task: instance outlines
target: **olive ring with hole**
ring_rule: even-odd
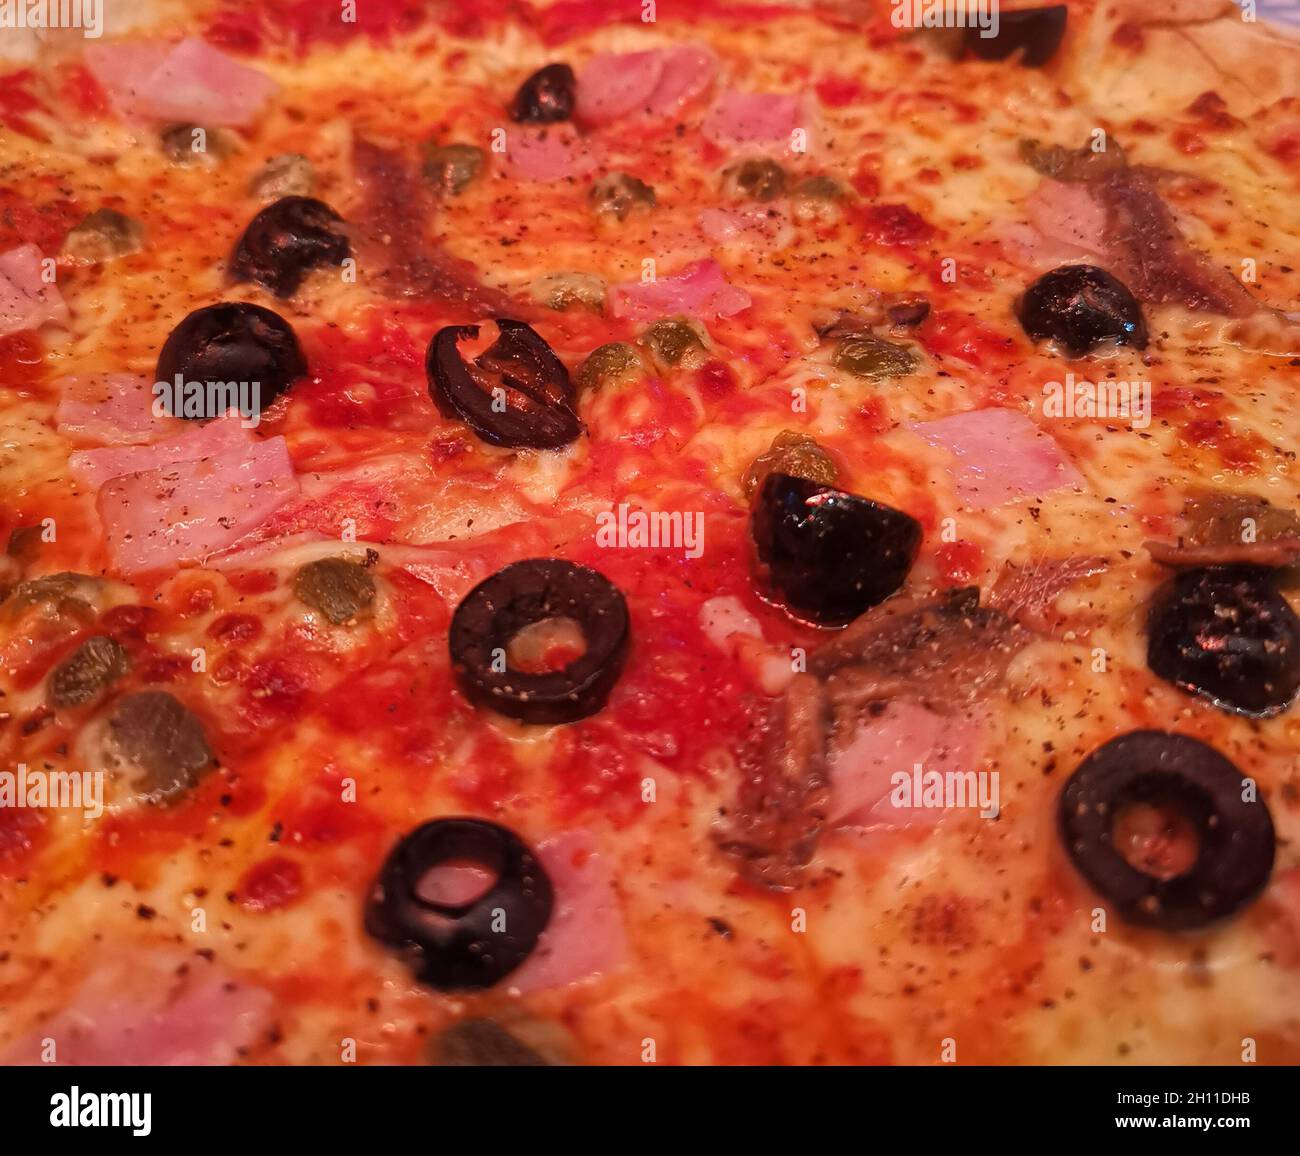
[[[624,596],[607,578],[592,569],[559,559],[531,559],[509,565],[471,590],[454,612],[449,634],[451,662],[463,692],[472,702],[521,721],[533,723],[566,723],[588,717],[601,709],[621,673],[629,642],[629,617]],[[512,669],[506,656],[510,642],[526,628],[553,619],[570,619],[582,630],[585,652],[560,670],[532,673]]]
[[[1082,876],[1128,922],[1169,931],[1196,930],[1243,908],[1262,891],[1272,871],[1275,848],[1274,828],[1267,805],[1233,763],[1209,745],[1185,735],[1147,730],[1130,732],[1103,744],[1082,762],[1066,784],[1059,803],[1059,830],[1066,852]],[[1166,806],[1178,812],[1194,829],[1198,844],[1195,859],[1189,868],[1166,878],[1135,867],[1115,844],[1115,822],[1127,808],[1140,804]]]
[[[385,862],[371,890],[364,915],[367,934],[405,954],[418,981],[440,990],[481,989],[494,985],[518,967],[531,954],[551,917],[554,893],[548,875],[529,846],[507,828],[485,820],[470,818],[446,818],[429,821],[402,838]],[[473,863],[492,875],[494,881],[481,893],[466,899],[436,898],[426,877],[443,865]]]

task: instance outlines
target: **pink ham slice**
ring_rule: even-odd
[[[579,74],[577,90],[577,116],[584,123],[595,126],[605,125],[638,114],[656,118],[671,116],[708,88],[716,74],[717,62],[712,52],[702,47],[686,45],[669,49],[621,54],[600,54],[593,58]]]
[[[606,53],[597,55],[584,67],[578,77],[576,111],[580,120],[591,125],[607,124],[646,108],[663,75],[665,53],[659,50],[623,54]]]
[[[112,43],[93,42],[86,45],[84,60],[87,68],[108,94],[113,107],[124,117],[145,117],[145,112],[137,107],[147,84],[161,68],[176,46],[164,41],[143,41]]]
[[[80,485],[94,491],[113,478],[163,468],[168,468],[226,451],[251,445],[253,438],[234,411],[203,426],[188,428],[178,435],[149,445],[110,446],[74,452],[69,459],[69,472]]]
[[[233,1063],[268,1025],[275,1006],[270,991],[237,982],[217,965],[192,955],[138,952],[99,966],[83,983],[70,1004],[4,1058],[10,1064],[42,1063],[43,1039],[55,1040],[55,1061],[61,1065],[225,1065]]]
[[[552,837],[536,845],[537,853],[553,884],[555,902],[551,921],[531,956],[503,982],[523,993],[563,986],[619,967],[628,956],[625,929],[608,862],[595,849],[594,839],[585,831],[570,831]]]
[[[711,50],[698,46],[685,45],[666,51],[663,74],[645,109],[649,115],[659,117],[674,115],[709,88],[717,73],[717,58]]]
[[[123,116],[164,121],[194,122],[206,126],[248,126],[279,86],[267,74],[242,64],[198,38],[188,38],[173,46],[151,41],[120,44],[90,44],[86,50],[86,65],[108,92],[116,108]]]
[[[44,279],[43,254],[35,245],[27,244],[0,254],[0,336],[37,328],[48,322],[65,323],[68,319],[68,309],[56,285]]]
[[[962,504],[977,509],[993,508],[1009,502],[1042,495],[1069,486],[1081,486],[1082,478],[1049,435],[1043,434],[1027,416],[1005,408],[987,408],[927,422],[911,424],[910,428],[928,443],[948,450],[955,460],[952,469],[957,495]]]
[[[592,146],[577,136],[571,127],[562,125],[536,129],[514,128],[509,131],[507,139],[507,158],[514,175],[523,180],[535,182],[548,182],[579,177],[591,172],[600,162]]]
[[[119,477],[103,485],[97,504],[111,558],[120,572],[129,575],[202,560],[234,544],[299,493],[284,438],[278,437],[193,460]]]
[[[1085,184],[1068,184],[1045,178],[1026,201],[1025,206],[1031,225],[1044,237],[1088,254],[1101,254],[1105,248],[1106,213],[1104,208],[1091,194]]]
[[[702,260],[688,266],[675,275],[648,282],[635,281],[616,284],[609,288],[608,300],[612,315],[640,321],[651,320],[675,314],[688,314],[704,320],[731,316],[749,307],[753,301],[747,292],[728,283],[719,264],[712,260]]]
[[[834,827],[854,827],[869,830],[929,829],[948,814],[944,808],[922,807],[901,808],[893,805],[893,776],[898,773],[911,774],[918,763],[924,772],[976,772],[981,745],[981,726],[971,719],[942,716],[917,704],[899,700],[888,703],[881,714],[861,725],[847,745],[830,756],[831,798],[827,822]]]
[[[1064,264],[1097,263],[1096,255],[1075,245],[1048,237],[1033,226],[1022,222],[1011,222],[998,225],[991,233],[991,238],[1001,245],[1007,258],[1014,263],[1040,269],[1050,269]]]
[[[59,433],[74,439],[109,445],[140,445],[180,434],[186,429],[186,422],[165,413],[155,417],[152,383],[147,377],[130,374],[97,374],[84,377],[67,377],[58,382],[62,396],[55,415]]]
[[[789,143],[796,129],[807,126],[799,94],[750,93],[729,90],[722,92],[704,119],[701,129],[707,138],[719,144],[770,143],[776,142]]]

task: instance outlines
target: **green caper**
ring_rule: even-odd
[[[160,141],[164,154],[176,164],[189,165],[200,162],[210,163],[227,155],[230,150],[226,138],[220,131],[189,123],[167,125],[160,133]]]
[[[375,598],[376,589],[373,577],[363,564],[344,558],[324,558],[306,564],[299,569],[294,578],[294,592],[300,600],[324,614],[332,624],[341,625],[350,622],[366,611]]]
[[[723,190],[733,197],[764,202],[772,201],[785,193],[787,178],[784,170],[777,162],[765,157],[757,157],[743,160],[727,167],[723,173]]]
[[[905,375],[913,371],[919,360],[917,356],[910,348],[868,335],[858,335],[846,338],[839,343],[832,358],[834,366],[861,378],[872,380],[878,380]]]
[[[117,702],[106,723],[103,747],[106,763],[128,779],[137,797],[144,801],[159,804],[172,801],[196,785],[215,765],[215,758],[199,719],[172,695],[161,691],[145,691],[126,696]]]
[[[848,194],[845,187],[833,178],[824,174],[819,174],[805,178],[798,183],[793,191],[793,195],[812,199],[827,200],[839,200]]]
[[[777,434],[770,447],[753,461],[742,479],[742,489],[747,498],[752,497],[769,473],[778,472],[828,485],[834,484],[838,478],[837,466],[824,449],[811,437],[795,431],[785,430]]]
[[[594,391],[604,386],[631,379],[641,373],[644,367],[635,348],[625,343],[611,342],[599,347],[590,354],[576,372],[575,379],[581,390]]]
[[[793,215],[799,220],[832,219],[838,216],[840,203],[848,196],[845,187],[831,177],[824,175],[815,175],[804,179],[792,190],[791,199]]]
[[[550,1062],[530,1046],[517,1038],[494,1020],[474,1018],[462,1020],[436,1037],[430,1048],[432,1063],[441,1066],[545,1066]]]
[[[53,669],[48,679],[48,697],[51,704],[57,708],[81,706],[101,696],[108,686],[126,672],[129,666],[129,656],[123,647],[113,639],[105,636],[93,636],[84,642],[67,658]]]
[[[530,290],[535,300],[549,308],[562,311],[576,304],[591,309],[596,312],[603,312],[607,287],[605,280],[593,275],[573,272],[563,272],[543,276],[531,283]]]
[[[441,195],[456,196],[465,190],[481,173],[485,159],[483,150],[477,146],[461,143],[441,145],[430,143],[425,146],[423,170],[425,177]]]
[[[144,228],[139,222],[115,210],[102,208],[91,213],[70,231],[64,243],[62,252],[80,264],[100,264],[141,251],[144,240]]]
[[[295,153],[284,153],[271,158],[250,181],[250,193],[261,200],[276,200],[288,196],[306,196],[311,192],[315,182],[313,165],[305,156]]]
[[[659,320],[651,324],[641,336],[640,341],[649,348],[656,361],[666,368],[696,368],[707,359],[707,336],[703,334],[694,322],[685,317],[674,317]]]
[[[647,212],[657,204],[656,195],[652,187],[634,176],[620,172],[612,172],[594,182],[589,192],[589,199],[594,210],[599,215],[623,221],[633,212]]]
[[[41,613],[52,618],[64,615],[75,618],[88,617],[93,614],[92,602],[99,592],[102,582],[91,577],[70,572],[62,572],[31,579],[17,584],[10,592],[3,605],[6,616],[16,617],[33,608],[38,608]]]

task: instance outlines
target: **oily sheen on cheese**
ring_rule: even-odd
[[[146,246],[113,262],[57,272],[70,322],[0,341],[0,483],[8,530],[53,520],[31,568],[7,558],[5,584],[68,570],[100,579],[93,611],[133,649],[131,688],[174,692],[204,720],[218,765],[185,801],[159,809],[118,798],[98,820],[54,810],[0,816],[0,1057],[34,1063],[33,1043],[51,1034],[73,1055],[101,1056],[69,1027],[110,959],[133,961],[110,982],[140,1007],[168,983],[200,1000],[212,975],[238,986],[237,1030],[200,1049],[220,1062],[425,1063],[432,1038],[466,1016],[498,1019],[539,1049],[585,1063],[671,1063],[942,1063],[1072,1062],[1236,1064],[1249,1037],[1262,1063],[1300,1060],[1300,954],[1286,929],[1300,927],[1296,710],[1254,721],[1213,710],[1150,673],[1142,620],[1163,574],[1141,545],[1170,532],[1189,491],[1238,490],[1296,509],[1296,347],[1270,357],[1222,339],[1224,318],[1149,306],[1150,347],[1070,362],[1022,333],[1014,302],[1039,273],[1022,231],[1042,176],[1021,158],[1022,140],[1079,148],[1100,133],[1152,171],[1185,237],[1269,306],[1292,311],[1300,294],[1300,248],[1295,91],[1252,101],[1211,77],[1179,101],[1166,100],[1173,56],[1143,49],[1142,15],[1071,3],[1069,40],[1050,67],[951,59],[937,43],[890,32],[884,5],[727,18],[718,5],[665,5],[658,21],[512,19],[493,4],[466,2],[433,19],[367,32],[292,26],[282,6],[166,5],[115,37],[202,35],[279,86],[251,126],[209,132],[212,155],[181,166],[161,154],[156,123],[121,119],[98,96],[71,103],[81,43],[53,36],[26,63],[40,107],[0,139],[2,180],[47,228],[109,205],[144,225]],[[750,572],[745,470],[789,429],[812,436],[839,463],[838,487],[912,514],[926,531],[906,592],[993,585],[1006,562],[1103,555],[1109,564],[1059,595],[1057,623],[1018,652],[982,725],[977,768],[999,776],[999,817],[958,810],[924,831],[824,834],[804,887],[770,894],[739,881],[715,834],[765,730],[774,696],[763,664],[824,640],[756,594]],[[486,151],[487,170],[425,222],[425,237],[516,301],[557,271],[632,284],[712,259],[753,306],[706,322],[705,369],[658,372],[632,390],[588,390],[577,403],[588,434],[557,451],[506,450],[479,442],[429,401],[423,358],[434,331],[469,319],[444,300],[394,298],[362,260],[348,275],[320,269],[288,300],[226,279],[230,249],[262,203],[248,189],[271,156],[303,153],[316,171],[313,194],[351,221],[364,215],[356,141],[396,150],[417,168],[426,141],[473,143]],[[82,445],[56,428],[61,378],[154,371],[161,345],[186,313],[222,300],[274,307],[300,334],[311,370],[262,420],[256,437],[285,437],[300,495],[223,558],[124,580],[106,543],[95,492],[72,479],[67,460]],[[1279,836],[1273,884],[1241,915],[1193,938],[1096,921],[1100,901],[1073,872],[1055,830],[1060,786],[1084,757],[1116,733],[1168,728],[1205,740],[1261,786]],[[570,982],[447,994],[430,991],[361,927],[367,890],[396,839],[429,818],[492,817],[539,846],[557,839],[571,875]],[[722,147],[700,131],[712,95],[667,120],[595,133],[601,172],[627,171],[656,189],[655,211],[601,222],[587,192],[593,176],[524,182],[493,147],[512,94],[541,65],[690,43],[717,57],[717,91],[800,93],[810,149]],[[529,726],[473,707],[455,686],[446,642],[452,612],[473,586],[511,561],[555,555],[599,569],[628,597],[633,641],[626,671],[603,713],[575,725]],[[1,765],[73,771],[95,758],[93,715],[48,710],[45,677],[71,639],[0,608]],[[1069,467],[1070,485],[998,504],[963,503],[958,463],[925,424],[991,407],[1031,418]],[[699,227],[731,162],[768,152],[795,178],[827,174],[852,192],[837,218],[719,244]],[[873,383],[836,366],[818,326],[886,294],[924,294],[931,304],[908,376]],[[294,596],[294,575],[309,560],[376,551],[373,611],[342,628]],[[620,505],[701,514],[704,554],[597,546],[596,518]],[[1045,386],[1070,374],[1146,384],[1147,421],[1044,413]],[[604,342],[638,339],[646,325],[587,310],[534,311],[532,322],[572,373]],[[702,606],[734,596],[762,631],[725,647],[702,626]],[[11,205],[0,250],[30,240]]]

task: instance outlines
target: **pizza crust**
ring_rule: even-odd
[[[1099,7],[1072,35],[1064,63],[1083,99],[1098,109],[1113,109],[1117,115],[1158,117],[1179,112],[1204,92],[1216,92],[1237,116],[1248,116],[1286,97],[1300,95],[1300,31],[1248,20],[1232,0],[1177,0],[1156,10],[1142,0],[1117,0]]]

